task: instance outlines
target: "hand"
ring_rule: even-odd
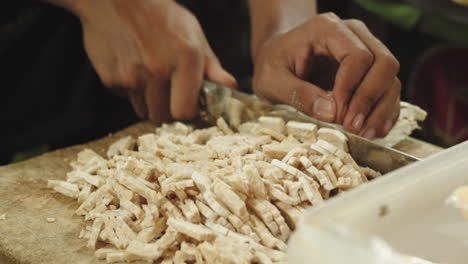
[[[197,113],[198,97],[203,78],[232,87],[236,86],[236,80],[223,69],[210,47],[196,18],[187,10],[172,0],[134,0],[130,1],[110,0],[81,0],[81,4],[75,13],[81,18],[83,28],[85,47],[88,55],[94,67],[105,86],[129,97],[135,111],[143,119],[149,118],[152,122],[159,124],[173,119],[180,120],[186,120],[194,118]]]
[[[341,123],[347,131],[358,133],[370,139],[385,136],[393,126],[398,118],[401,84],[397,76],[399,69],[399,63],[392,54],[379,40],[374,37],[363,23],[357,20],[342,20],[332,13],[328,13],[315,16],[305,23],[288,32],[276,35],[267,40],[254,56],[255,71],[253,85],[254,91],[260,96],[273,101],[290,104],[302,111],[323,121]],[[326,88],[333,88],[333,96],[327,92]]]

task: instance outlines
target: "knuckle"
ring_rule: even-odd
[[[399,107],[395,109],[394,114],[392,119],[393,125],[395,125],[399,118],[400,114],[400,109]]]
[[[322,17],[330,20],[340,20],[339,16],[335,13],[333,12],[328,12],[321,14]]]
[[[201,48],[197,45],[193,43],[187,42],[181,42],[179,50],[180,54],[180,55],[184,57],[184,59],[188,60],[191,62],[193,62],[200,59],[202,55]]]
[[[395,74],[397,74],[399,72],[400,68],[400,64],[399,62],[392,54],[388,53],[386,54],[384,54],[381,59],[381,62],[385,68],[390,70]]]
[[[265,88],[270,86],[271,84],[271,80],[270,76],[274,76],[274,72],[272,70],[269,65],[265,64],[264,65],[261,69],[256,69],[255,72],[256,72],[253,76],[253,83],[252,88],[254,93],[260,97],[263,98],[269,98],[268,92],[272,90],[270,89],[265,89]]]
[[[360,21],[362,20],[354,19],[353,19],[346,20],[347,23],[352,25],[356,27],[363,28],[367,28],[367,27],[364,22]]]
[[[318,21],[319,22],[324,25],[327,25],[332,27],[337,25],[341,20],[340,19],[335,13],[331,12],[326,12],[328,13],[323,13],[314,17],[314,19],[310,20],[311,22],[314,20]]]
[[[151,60],[151,64],[150,62],[147,67],[151,75],[159,77],[161,76],[165,76],[167,71],[168,70],[166,65],[161,64],[158,59],[155,59]]]
[[[117,82],[114,78],[109,75],[101,75],[100,79],[104,86],[108,88],[113,88],[118,86],[117,83]]]
[[[402,84],[400,80],[397,78],[396,78],[395,82],[395,86],[394,84],[396,91],[397,91],[399,96],[400,93],[402,88]]]
[[[355,52],[355,56],[357,61],[362,64],[368,66],[374,64],[375,58],[375,57],[369,50],[362,48],[358,48]]]
[[[138,88],[138,79],[136,73],[133,71],[128,71],[123,74],[122,75],[121,80],[122,78],[121,85],[126,88],[134,89]]]
[[[373,108],[374,104],[377,102],[378,98],[374,96],[368,94],[365,94],[361,95],[359,100],[361,105],[366,106],[369,110]]]

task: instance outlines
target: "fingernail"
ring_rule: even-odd
[[[385,135],[389,133],[392,127],[392,122],[391,120],[387,120],[385,123],[384,127],[384,131]]]
[[[374,128],[372,128],[368,129],[364,134],[363,137],[367,138],[368,139],[373,139],[375,136],[376,132]]]
[[[355,116],[353,121],[352,124],[353,127],[356,131],[360,131],[364,122],[364,118],[365,118],[364,114],[360,113]]]
[[[321,97],[317,98],[313,104],[313,115],[319,119],[327,121],[333,121],[335,116],[334,113],[334,104],[332,100],[327,99]]]

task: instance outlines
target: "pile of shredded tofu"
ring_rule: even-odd
[[[285,123],[282,118],[264,116],[255,121],[240,124],[234,131],[223,119],[218,119],[217,126],[198,130],[179,122],[162,125],[154,133],[143,135],[136,139],[131,137],[122,138],[109,147],[107,154],[107,159],[88,149],[79,153],[65,181],[50,180],[47,185],[63,195],[77,199],[80,205],[75,213],[84,217],[86,225],[79,236],[88,240],[88,248],[96,249],[95,256],[110,263],[140,260],[150,263],[286,263],[287,240],[304,212],[309,207],[321,204],[325,199],[359,185],[379,176],[378,172],[358,165],[348,152],[347,138],[342,132],[327,128],[318,129],[314,124],[291,121]]]

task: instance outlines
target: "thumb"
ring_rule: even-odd
[[[261,94],[268,99],[278,102],[289,104],[301,111],[319,120],[327,122],[334,122],[336,115],[336,103],[332,96],[328,94],[328,92],[313,84],[302,80],[287,70],[284,74],[279,74],[274,77],[275,81],[270,83],[269,87],[257,87],[257,91],[262,91]]]
[[[236,79],[222,67],[219,61],[216,57],[212,58],[208,58],[206,64],[205,74],[205,78],[210,81],[235,89],[237,89],[238,85]]]

